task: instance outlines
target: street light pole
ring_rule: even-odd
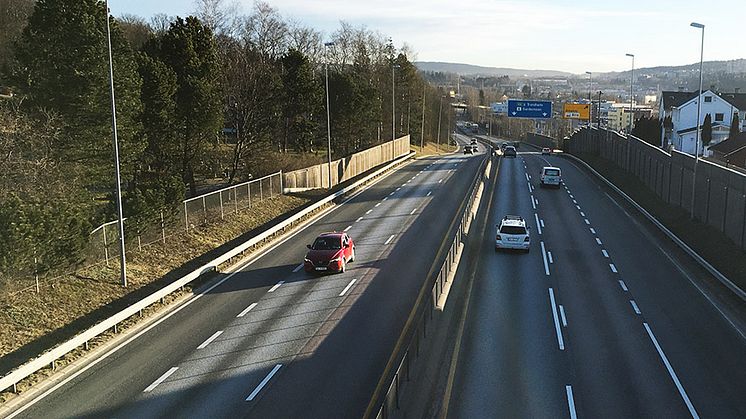
[[[391,148],[392,152],[392,161],[395,155],[394,150],[394,141],[396,140],[395,125],[395,70],[397,66],[392,60],[392,144]]]
[[[597,116],[597,126],[600,130],[601,126],[601,118],[600,107],[602,91],[599,90],[598,93],[598,97]]]
[[[701,135],[701,123],[700,125],[701,112],[702,92],[703,76],[702,72],[703,66],[704,31],[705,29],[705,25],[694,22],[693,21],[689,26],[701,29],[701,44],[700,55],[699,78],[699,86],[697,102],[696,138],[694,154],[695,158],[693,171],[691,204],[690,215],[693,220],[695,217],[695,203],[696,181],[696,177],[698,162],[699,147]]]
[[[329,91],[328,68],[328,47],[334,46],[334,42],[324,42],[325,50],[325,76],[326,98],[327,127],[328,153],[328,179],[329,189],[333,188],[332,187],[332,160],[331,143],[330,120],[330,104]]]
[[[441,127],[442,106],[442,104],[443,97],[441,94],[440,99],[439,105],[438,124],[438,128],[437,141],[436,152],[439,152],[440,137]]]
[[[422,110],[421,131],[421,135],[420,152],[422,153],[423,152],[424,142],[425,117],[426,95],[426,83],[423,79],[423,87],[422,106]]]
[[[118,137],[116,115],[112,51],[110,29],[108,0],[106,0],[105,4],[108,51],[110,84],[110,91],[112,118],[113,140],[113,145],[115,157],[116,198],[116,206],[118,218],[120,257],[120,268],[121,284],[124,288],[128,286],[127,276],[124,225],[122,206],[121,180]]]
[[[634,99],[633,92],[634,70],[634,65],[635,55],[627,53],[626,56],[632,58],[632,64],[630,82],[630,112],[628,126],[628,135],[630,135],[632,130],[633,108],[633,103]]]
[[[590,109],[592,110],[592,73],[589,71],[584,72],[589,76],[589,84],[588,97]],[[589,117],[588,121],[589,127],[591,124],[591,113],[592,113],[589,109]]]

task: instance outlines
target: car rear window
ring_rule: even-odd
[[[560,171],[555,169],[548,169],[544,171],[545,175],[550,176],[558,176],[560,175]]]
[[[517,235],[521,235],[526,234],[526,230],[525,227],[517,226],[502,226],[500,230],[500,233],[506,234]]]
[[[341,249],[341,244],[340,239],[336,238],[326,237],[318,237],[312,246],[312,250],[336,250]]]

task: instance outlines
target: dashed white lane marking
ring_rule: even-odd
[[[279,281],[278,283],[273,286],[273,287],[268,290],[268,293],[274,292],[276,290],[282,285],[286,282],[284,281]]]
[[[573,203],[576,204],[577,204],[577,201],[573,199]]]
[[[355,223],[359,222],[363,219],[362,215],[361,217],[357,218],[355,222]]]
[[[430,196],[432,193],[432,191],[428,191],[427,195],[425,196]]]
[[[537,214],[535,212],[534,216],[535,215],[536,222],[538,234],[541,235],[542,233],[543,222],[542,224],[539,219]]]
[[[367,215],[368,215],[374,210],[371,209],[367,211],[366,214]]]
[[[567,327],[567,321],[563,305],[559,304],[559,309],[563,326],[563,327]]]
[[[543,244],[543,241],[540,243],[542,251],[542,256],[545,269],[545,273],[547,276],[550,275],[549,267],[544,243]]]
[[[568,385],[566,385],[566,391],[567,395],[568,405],[570,416],[571,419],[577,419],[577,415],[576,412],[574,399],[573,395],[572,386]]]
[[[382,201],[386,201],[388,199],[388,195],[386,198],[385,196],[382,200]]]
[[[196,348],[199,349],[203,349],[209,345],[212,342],[224,332],[222,330],[216,332],[201,344]]]
[[[351,225],[347,227],[342,231],[346,232],[349,231],[352,227],[352,225]]]
[[[584,222],[588,225],[590,225],[590,223],[588,219],[584,219]]]
[[[576,205],[576,208],[579,210],[581,210],[581,207],[578,205]]]
[[[304,268],[304,263],[299,264],[296,268],[294,268],[292,272],[295,273],[299,271]]]
[[[438,180],[438,183],[442,183],[443,179],[444,178],[442,178]]]
[[[551,251],[547,251],[547,256],[550,264],[553,264],[553,259]]]
[[[595,235],[596,234],[597,234],[594,228],[590,228],[591,233]]]
[[[376,204],[375,207],[378,207],[382,204],[380,202]]]
[[[654,335],[647,322],[643,323],[643,324],[650,338],[654,344],[659,355],[663,361],[667,369],[687,407],[691,415],[695,419],[700,419],[694,407],[680,382],[671,365],[659,344]]]
[[[406,184],[410,181],[404,183],[400,186],[402,187],[406,186]]]
[[[530,183],[527,183],[527,187],[530,194],[532,191]]]
[[[558,345],[560,350],[564,350],[564,342],[559,322],[558,314],[554,295],[553,290],[550,286],[549,291],[550,300],[552,307],[552,311],[555,328],[558,341]]]
[[[537,205],[538,207],[539,203],[538,199],[534,197],[533,200],[535,201],[535,205]]]
[[[282,364],[276,364],[275,366],[268,374],[260,383],[249,395],[244,401],[252,401],[278,371],[282,366]]]
[[[602,245],[602,241],[598,238],[595,239],[598,245]]]
[[[536,206],[533,195],[530,196],[532,208],[535,210],[536,210]]]
[[[417,177],[415,176],[417,175],[413,176],[410,180],[413,180]]]
[[[257,306],[257,303],[253,303],[250,305],[240,313],[236,316],[238,318],[243,317],[254,308]]]
[[[527,181],[531,181],[530,180],[528,173],[524,173]]]
[[[394,191],[398,191],[401,190],[401,187],[399,187]]]
[[[604,249],[602,249],[602,254],[603,254],[605,258],[609,258],[609,256],[608,252]]]
[[[386,245],[390,243],[393,239],[395,236],[396,235],[391,235],[385,242],[384,244]]]
[[[611,264],[609,264],[609,266],[610,268],[613,273],[617,273],[618,272],[617,269],[613,263]]]
[[[585,217],[585,213],[581,211],[580,214],[582,217]]]
[[[394,195],[395,191],[392,191],[389,195],[389,196]]]
[[[417,208],[413,209],[410,213],[410,215],[413,215],[417,210]]]
[[[634,312],[638,315],[642,314],[639,308],[634,300],[630,300],[630,304],[632,305]]]
[[[154,389],[171,375],[178,370],[178,367],[172,367],[167,371],[160,377],[144,390],[143,392],[150,392]]]
[[[358,279],[352,279],[339,295],[340,297],[345,295],[352,287],[357,280]]]
[[[540,224],[543,229],[544,226],[544,220],[542,219],[540,219]]]
[[[569,194],[569,197],[572,199],[574,199],[574,196],[571,194]]]
[[[622,280],[617,281],[619,282],[620,286],[623,290],[623,291],[628,292],[628,289],[625,282]]]

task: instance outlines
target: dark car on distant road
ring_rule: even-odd
[[[313,244],[307,245],[309,249],[304,260],[304,269],[307,273],[340,272],[345,272],[347,264],[354,261],[355,257],[355,246],[353,241],[345,232],[330,232],[319,235],[315,240]]]
[[[517,155],[515,147],[511,146],[506,146],[503,152],[504,157],[514,157],[514,159]]]

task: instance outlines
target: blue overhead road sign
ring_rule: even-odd
[[[537,119],[552,118],[552,101],[526,100],[508,100],[508,116],[518,118],[532,118]]]

